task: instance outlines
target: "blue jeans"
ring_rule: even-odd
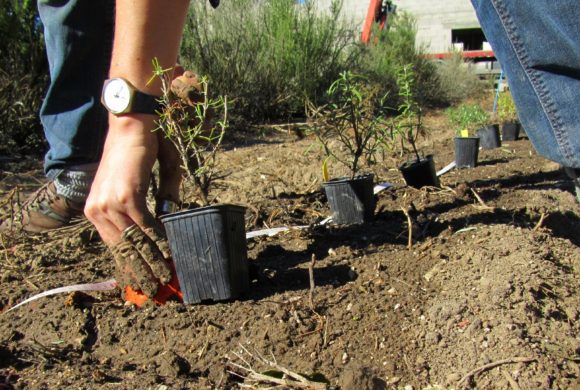
[[[114,0],[38,0],[38,6],[40,17],[44,27],[45,39],[50,72],[50,84],[44,101],[41,108],[40,116],[49,145],[49,149],[45,157],[45,170],[49,177],[54,177],[63,169],[68,167],[96,163],[100,160],[107,129],[107,113],[100,103],[101,88],[108,73],[112,48],[114,21]]]
[[[538,153],[549,159],[571,168],[580,169],[580,4],[577,0],[471,0],[475,9],[485,34],[491,45],[508,78],[508,82],[523,126]]]

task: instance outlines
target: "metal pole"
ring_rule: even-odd
[[[500,87],[502,83],[503,77],[503,69],[502,69],[499,76],[498,83],[496,88],[496,92],[493,105],[493,113],[495,113],[497,108],[497,104],[499,96]]]

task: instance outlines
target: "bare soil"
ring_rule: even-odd
[[[320,374],[329,381],[330,387],[346,390],[395,388],[568,389],[579,388],[579,316],[580,208],[575,202],[572,185],[558,166],[538,156],[526,137],[480,153],[480,165],[473,169],[453,170],[441,177],[442,188],[411,189],[405,185],[396,167],[405,159],[398,154],[371,168],[380,180],[396,185],[378,194],[375,221],[361,226],[313,226],[330,214],[321,188],[319,154],[310,137],[299,137],[297,132],[270,130],[258,137],[256,133],[238,134],[219,164],[230,173],[212,195],[219,201],[247,205],[247,231],[282,226],[313,225],[308,228],[247,240],[252,282],[250,291],[239,300],[186,306],[177,302],[139,308],[125,304],[119,291],[66,294],[43,298],[0,316],[0,389],[231,389],[263,386],[249,379],[248,367],[258,373],[283,368],[295,373]],[[113,274],[113,260],[88,223],[45,235],[27,236],[17,232],[1,235],[0,273],[1,283],[0,308],[5,309],[34,294],[59,286],[108,280]],[[42,175],[37,161],[3,161],[0,175],[4,218],[11,216],[9,193],[16,186],[26,194],[39,186]],[[437,169],[453,161],[453,134],[440,113],[427,116],[429,135],[419,141],[422,152],[435,155]],[[413,234],[409,248],[408,221],[402,209],[410,210]],[[314,254],[314,287],[311,291],[308,269]],[[279,366],[273,369],[260,357]]]

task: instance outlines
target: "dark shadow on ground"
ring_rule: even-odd
[[[445,230],[450,228],[454,231],[480,224],[487,225],[499,225],[497,224],[509,225],[531,230],[535,228],[539,221],[539,217],[531,216],[525,208],[506,210],[497,208],[493,210],[483,211],[478,214],[473,214],[463,218],[457,218],[449,220],[435,222],[430,225],[426,236],[436,237]],[[574,212],[558,212],[547,215],[542,222],[542,226],[551,230],[554,236],[570,240],[575,246],[580,246],[580,235],[576,232],[580,231],[580,219]]]
[[[478,168],[479,167],[484,166],[490,166],[500,164],[504,164],[509,162],[511,161],[507,158],[487,159],[482,159],[481,156],[477,163]]]
[[[274,242],[267,244],[256,253],[250,261],[251,267],[251,279],[257,280],[257,286],[247,298],[254,299],[260,299],[278,293],[287,291],[307,289],[309,285],[308,269],[303,266],[310,262],[313,255],[318,259],[325,259],[329,254],[329,250],[347,246],[356,255],[366,253],[371,253],[373,249],[384,244],[391,244],[406,245],[406,235],[400,232],[406,232],[406,219],[402,212],[380,212],[373,221],[363,225],[341,226],[326,225],[320,226],[314,226],[304,230],[305,238],[310,239],[311,243],[303,250],[293,250],[284,248],[280,243]],[[332,285],[336,287],[342,286],[352,279],[352,272],[348,266],[343,264],[335,264],[324,267],[316,266],[316,285]]]
[[[485,179],[479,179],[469,182],[470,186],[479,188],[486,187],[508,188],[517,189],[529,189],[552,188],[556,187],[560,188],[573,189],[573,183],[562,170],[554,170],[554,171],[544,172],[539,172],[526,175],[518,174],[501,178]]]

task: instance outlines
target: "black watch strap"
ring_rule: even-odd
[[[151,114],[155,115],[162,111],[162,105],[159,101],[160,98],[155,96],[151,95],[135,90],[133,98],[131,112],[134,113]]]

